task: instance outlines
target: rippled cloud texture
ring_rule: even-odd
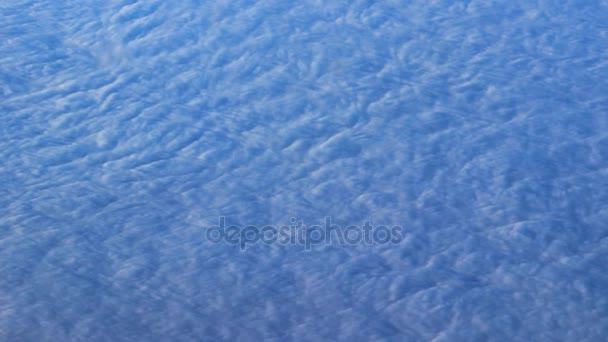
[[[519,341],[600,341],[608,336],[608,50],[608,2],[600,0],[341,1],[337,0],[182,1],[136,0],[35,1],[3,0],[0,7],[0,341],[143,341],[256,340]],[[253,244],[245,249],[205,240],[205,229],[222,217],[239,226],[287,225],[291,218],[321,225],[329,215],[341,228],[370,222],[403,228],[399,244],[323,244],[307,247],[282,244]]]

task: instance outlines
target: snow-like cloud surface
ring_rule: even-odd
[[[1,341],[307,340],[438,340],[598,341],[608,336],[608,27],[607,1],[427,1],[333,1],[317,0],[167,1],[151,0],[27,1],[7,0],[0,2],[0,318]],[[255,244],[244,250],[229,244],[214,244],[205,239],[205,230],[221,216],[238,225],[288,224],[292,217],[314,225],[329,216],[340,226],[370,222],[404,227],[404,240],[398,245],[324,245],[307,251],[297,246]]]

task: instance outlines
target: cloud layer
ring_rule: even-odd
[[[0,314],[0,339],[9,341],[256,340],[475,340],[596,341],[608,335],[608,38],[608,7],[604,1],[296,1],[48,1],[8,1],[0,3]],[[222,216],[237,225],[288,224],[292,217],[317,225],[328,216],[344,227],[366,221],[404,227],[404,239],[399,245],[317,246],[311,251],[285,245],[257,245],[242,251],[230,245],[208,243],[203,233]]]

